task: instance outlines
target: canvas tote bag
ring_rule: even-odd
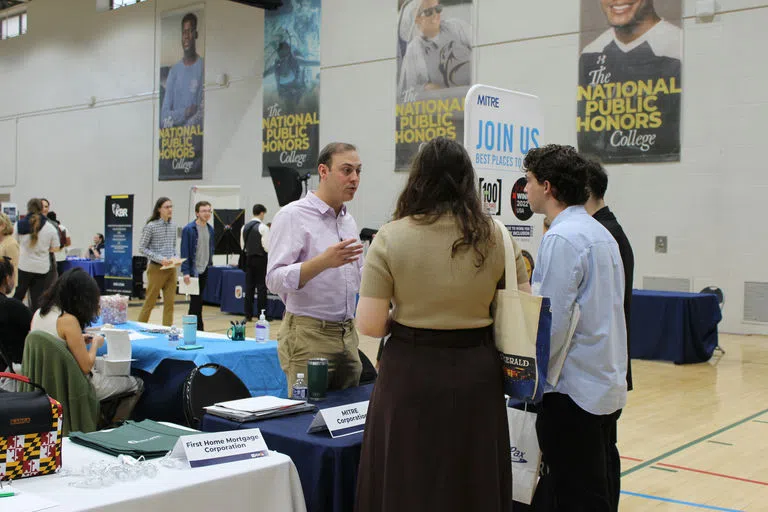
[[[551,320],[550,298],[531,295],[518,290],[517,286],[514,242],[505,226],[500,221],[493,219],[497,226],[502,231],[505,253],[505,288],[497,290],[492,307],[495,341],[502,362],[504,374],[504,392],[512,398],[526,402],[536,403],[542,399],[549,360]]]

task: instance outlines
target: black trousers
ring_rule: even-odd
[[[620,487],[620,463],[618,450],[616,446],[616,429],[621,410],[607,415],[593,415],[580,408],[568,395],[557,393],[547,393],[539,406],[536,427],[543,462],[541,476],[532,503],[532,509],[536,511],[579,512],[617,512]]]
[[[40,274],[31,272],[27,272],[20,269],[18,271],[18,283],[14,294],[14,298],[23,301],[28,291],[30,295],[30,308],[33,312],[39,308],[39,301],[41,296],[46,289],[50,279],[50,272],[45,274]]]
[[[204,327],[202,314],[203,300],[203,292],[207,282],[208,272],[208,267],[204,272],[198,275],[199,283],[199,295],[191,295],[188,310],[188,315],[197,315],[197,329],[200,331],[204,331]]]
[[[267,256],[260,256],[252,255],[247,257],[246,276],[246,280],[244,294],[244,316],[250,320],[253,316],[253,303],[254,291],[257,291],[257,317],[263,308],[265,311],[267,307],[267,295],[268,293],[266,285]]]

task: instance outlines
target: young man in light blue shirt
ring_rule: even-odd
[[[547,216],[552,222],[541,243],[533,276],[533,291],[551,298],[552,318],[550,367],[543,400],[538,409],[537,433],[543,457],[544,466],[533,503],[534,510],[607,512],[618,510],[619,464],[616,443],[616,422],[626,402],[627,387],[626,378],[627,362],[626,331],[623,307],[624,273],[618,246],[610,233],[586,212],[588,162],[570,146],[549,145],[529,151],[524,162],[528,183],[525,190],[532,210]],[[564,359],[562,371],[555,375],[553,362]],[[577,318],[572,337],[568,332],[573,317]]]

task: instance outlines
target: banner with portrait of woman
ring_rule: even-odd
[[[395,171],[407,171],[421,144],[440,136],[460,141],[464,139],[463,130],[464,98],[472,83],[472,22],[473,0],[398,0],[397,54],[396,149]]]
[[[659,162],[680,160],[680,134],[682,89],[681,70],[683,37],[681,28],[682,0],[618,2],[613,0],[581,0],[581,17],[579,75],[577,94],[577,137],[579,150],[597,157],[605,163]]]
[[[204,11],[202,6],[164,14],[161,19],[159,82],[160,86],[159,145],[159,180],[171,180],[202,179],[203,173],[204,66]]]

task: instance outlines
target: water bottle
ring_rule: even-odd
[[[266,319],[264,314],[265,310],[262,309],[259,319],[256,323],[255,330],[255,338],[257,342],[264,342],[269,341],[269,330],[270,328],[269,323]]]
[[[295,400],[307,400],[308,394],[308,389],[306,384],[304,380],[304,373],[297,373],[297,379],[292,388],[292,398]]]

